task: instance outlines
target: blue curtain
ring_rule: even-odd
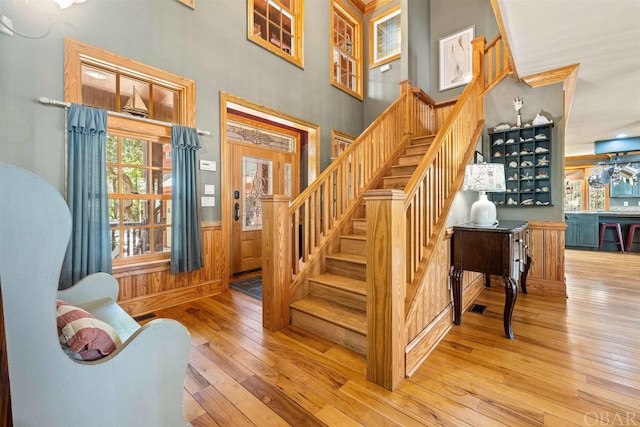
[[[107,111],[72,104],[68,110],[67,127],[67,201],[72,217],[72,232],[61,274],[61,288],[67,288],[85,276],[97,272],[111,273],[112,261],[109,231],[109,211],[106,172],[106,149]]]
[[[196,129],[173,125],[171,138],[172,144],[172,193],[171,274],[199,270],[204,266],[200,216],[197,203],[196,186],[196,150],[200,148],[200,144]]]

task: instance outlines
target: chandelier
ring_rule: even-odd
[[[640,169],[634,167],[628,162],[623,162],[617,154],[615,159],[604,162],[599,162],[595,164],[594,173],[588,178],[588,182],[591,187],[598,188],[602,188],[610,183],[618,184],[624,181],[629,183],[632,185],[638,185],[640,178]]]

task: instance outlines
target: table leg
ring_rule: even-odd
[[[462,286],[463,270],[456,269],[452,266],[450,271],[451,287],[452,287],[454,310],[454,317],[453,321],[455,325],[461,325],[462,307]]]
[[[526,258],[526,262],[520,276],[521,289],[523,294],[527,294],[526,286],[526,282],[531,262],[531,256],[527,254]]]
[[[518,291],[518,286],[517,281],[510,277],[503,277],[504,284],[505,290],[505,303],[503,319],[504,323],[504,328],[505,336],[510,339],[514,339],[514,335],[512,329],[512,316],[514,307],[516,302]]]

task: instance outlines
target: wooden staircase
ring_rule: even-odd
[[[291,323],[334,342],[366,356],[367,331],[366,296],[366,269],[367,249],[366,234],[367,226],[365,218],[354,218],[352,222],[351,233],[340,236],[339,251],[325,256],[325,272],[309,278],[309,292],[308,296],[291,304]],[[379,188],[392,189],[404,189],[432,142],[435,136],[416,137],[410,140],[403,152],[389,168],[380,183]]]

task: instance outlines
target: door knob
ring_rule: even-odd
[[[234,206],[234,218],[237,222],[240,218],[239,212],[240,208],[239,203],[235,203]]]

